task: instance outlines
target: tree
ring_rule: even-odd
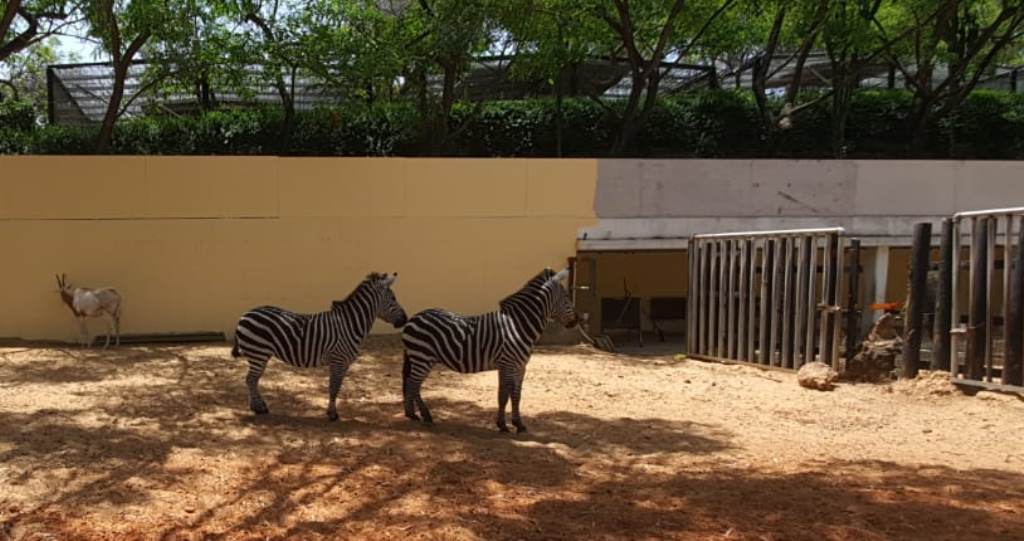
[[[923,152],[929,139],[930,128],[956,111],[966,98],[1003,57],[1015,54],[1024,35],[1024,2],[1017,0],[940,0],[904,0],[889,18],[873,17],[871,22],[881,37],[887,41],[886,56],[897,68],[914,94],[914,112],[912,118],[914,132],[912,149]],[[895,33],[894,28],[910,27],[909,40],[885,39]]]
[[[15,101],[24,100],[33,104],[37,111],[41,110],[41,105],[46,103],[46,66],[59,60],[54,41],[43,41],[30,48],[25,49],[8,57],[0,66],[0,101],[4,101],[5,97]]]
[[[52,36],[60,33],[81,20],[81,3],[57,0],[0,0],[0,62]]]
[[[194,3],[188,0],[155,2],[142,0],[99,0],[89,3],[86,11],[89,23],[89,33],[100,42],[111,57],[114,79],[106,110],[96,141],[96,150],[100,153],[108,152],[111,146],[114,126],[116,121],[124,111],[123,106],[125,85],[130,66],[135,62],[144,45],[152,39],[160,40],[171,39],[180,32],[188,30],[189,14]]]

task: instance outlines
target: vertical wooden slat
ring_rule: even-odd
[[[985,348],[987,330],[985,326],[987,315],[987,273],[985,268],[988,257],[987,251],[988,243],[988,220],[984,218],[972,218],[972,235],[970,269],[970,308],[967,337],[967,352],[966,359],[968,379],[981,380],[984,376]]]
[[[860,263],[860,239],[851,239],[850,246],[850,253],[849,272],[846,311],[846,361],[849,362],[853,357],[860,342],[860,331],[861,313],[859,301]]]
[[[786,243],[786,239],[778,239],[773,241],[773,265],[770,298],[769,321],[769,364],[776,367],[781,359],[777,356],[780,325],[782,317],[780,313],[782,287],[783,257],[782,253]]]
[[[927,295],[927,273],[930,265],[929,256],[931,240],[931,223],[916,223],[914,227],[911,260],[911,271],[908,313],[905,328],[905,337],[904,364],[901,377],[908,378],[913,378],[917,376],[919,367],[923,328],[924,301]]]
[[[987,307],[985,318],[985,324],[986,332],[984,344],[985,352],[985,381],[991,382],[993,378],[993,361],[994,319],[993,315],[994,301],[993,297],[994,279],[994,272],[996,253],[996,239],[999,221],[996,216],[988,218],[987,257],[985,258],[986,288],[985,292]]]
[[[738,240],[740,252],[740,267],[737,291],[738,297],[737,330],[737,354],[736,358],[740,360],[747,360],[747,312],[749,308],[748,303],[749,261],[749,247],[747,239]]]
[[[736,310],[737,312],[735,289],[739,262],[738,253],[738,245],[736,240],[730,240],[728,243],[728,250],[730,254],[729,264],[727,298],[727,355],[729,359],[736,359]]]
[[[807,361],[803,350],[806,340],[807,324],[806,320],[807,310],[807,279],[808,271],[806,267],[810,242],[810,236],[802,236],[797,239],[797,270],[795,291],[796,291],[795,299],[794,344],[793,348],[794,360],[794,368],[798,368]]]
[[[950,317],[951,321],[950,332],[950,372],[953,377],[959,377],[960,371],[960,350],[963,343],[959,301],[960,272],[962,221],[954,218],[952,229],[952,253],[950,275]]]
[[[1024,217],[1021,217],[1018,224],[1015,250],[1011,257],[1008,249],[1004,260],[1012,262],[1010,286],[1011,292],[1009,298],[1010,308],[1005,326],[1006,332],[1006,351],[1002,379],[1003,383],[1009,385],[1024,385]]]
[[[759,362],[762,364],[770,364],[769,335],[769,307],[770,303],[769,294],[769,285],[772,273],[773,258],[772,249],[772,241],[767,239],[763,242],[762,251],[762,266],[760,290],[759,331],[758,350],[759,348]]]
[[[805,340],[805,363],[815,362],[815,347],[816,337],[815,326],[817,318],[816,300],[817,286],[817,237],[810,237],[810,245],[808,251],[808,282],[807,289],[808,293],[807,304],[807,332]]]
[[[832,278],[832,268],[834,244],[832,236],[826,236],[822,260],[823,265],[821,305],[819,318],[820,322],[819,337],[819,349],[820,361],[827,364],[831,358],[829,346],[831,336],[829,324],[830,318],[830,313],[829,309],[831,298],[833,285]]]
[[[792,312],[793,304],[792,300],[794,280],[793,275],[793,246],[795,238],[784,239],[783,272],[782,327],[782,337],[780,365],[791,369],[794,365],[792,350],[792,338],[793,316]]]
[[[933,356],[931,366],[931,370],[949,370],[951,366],[951,330],[953,325],[952,318],[951,305],[953,294],[953,275],[952,271],[955,260],[953,249],[953,221],[945,218],[942,223],[940,246],[939,273],[936,295],[935,317],[933,335]]]
[[[749,256],[749,270],[747,287],[748,291],[747,301],[748,305],[747,314],[747,344],[745,360],[749,362],[755,362],[755,348],[757,333],[757,329],[756,325],[757,319],[756,304],[757,282],[757,255],[758,255],[756,242],[752,239],[749,239],[744,242],[747,244]]]
[[[833,269],[833,292],[832,301],[833,309],[831,319],[831,365],[836,371],[840,370],[839,358],[841,338],[842,318],[842,313],[839,309],[844,281],[843,282],[844,266],[844,239],[837,235],[833,235],[835,239],[835,261]]]

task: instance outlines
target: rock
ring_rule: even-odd
[[[831,390],[835,387],[834,383],[838,378],[838,374],[829,366],[820,362],[814,362],[803,365],[800,369],[797,375],[798,382],[802,387],[813,389],[826,391]]]
[[[873,382],[892,381],[894,373],[901,360],[903,340],[896,332],[894,317],[890,314],[884,314],[872,328],[867,337],[863,342],[859,351],[845,366],[843,370],[842,379],[850,381]]]

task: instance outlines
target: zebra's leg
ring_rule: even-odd
[[[344,378],[347,372],[349,364],[342,360],[335,360],[331,359],[329,368],[330,372],[329,391],[329,403],[327,411],[327,416],[330,421],[337,421],[339,418],[336,407],[336,401]]]
[[[499,368],[498,401],[498,409],[496,419],[496,424],[500,431],[505,432],[509,432],[505,417],[505,412],[511,392],[514,387],[514,373],[507,369]]]
[[[113,332],[113,320],[108,322],[108,327],[104,345],[102,349],[107,349],[109,346],[111,340],[111,336]]]
[[[421,419],[416,412],[416,406],[415,402],[416,394],[412,389],[411,371],[412,367],[411,361],[407,352],[403,357],[402,385],[403,401],[405,416],[411,420],[418,421]]]
[[[525,365],[516,375],[513,386],[510,391],[512,404],[512,422],[519,433],[527,432],[527,428],[523,423],[520,414],[520,401],[523,381],[525,376]]]
[[[260,394],[258,388],[259,381],[265,369],[269,359],[257,359],[249,358],[249,368],[246,381],[250,399],[250,409],[258,415],[269,413],[269,409]]]
[[[432,368],[432,363],[421,359],[414,361],[407,356],[403,366],[403,396],[406,416],[412,420],[421,420],[429,425],[433,423],[431,412],[423,400],[421,394],[421,387]],[[413,404],[420,411],[417,417]]]
[[[114,325],[114,329],[116,341],[115,344],[118,348],[120,345],[120,313],[118,312],[114,317],[113,321]]]

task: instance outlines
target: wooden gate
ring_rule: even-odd
[[[945,225],[952,233],[943,235],[944,248],[942,266],[951,272],[950,284],[944,289],[940,280],[939,297],[950,303],[949,333],[951,344],[948,355],[950,359],[949,367],[955,383],[983,387],[1003,387],[1016,392],[1024,391],[1024,301],[1024,207],[958,212]],[[965,297],[968,305],[962,305]]]
[[[830,228],[695,235],[689,245],[689,290],[687,342],[689,355],[699,358],[742,362],[792,369],[817,360],[839,367],[841,328],[846,314],[847,344],[856,343],[860,321],[856,305],[859,265],[859,241],[845,237],[843,228]],[[841,305],[846,263],[850,263],[850,276],[846,310]]]

